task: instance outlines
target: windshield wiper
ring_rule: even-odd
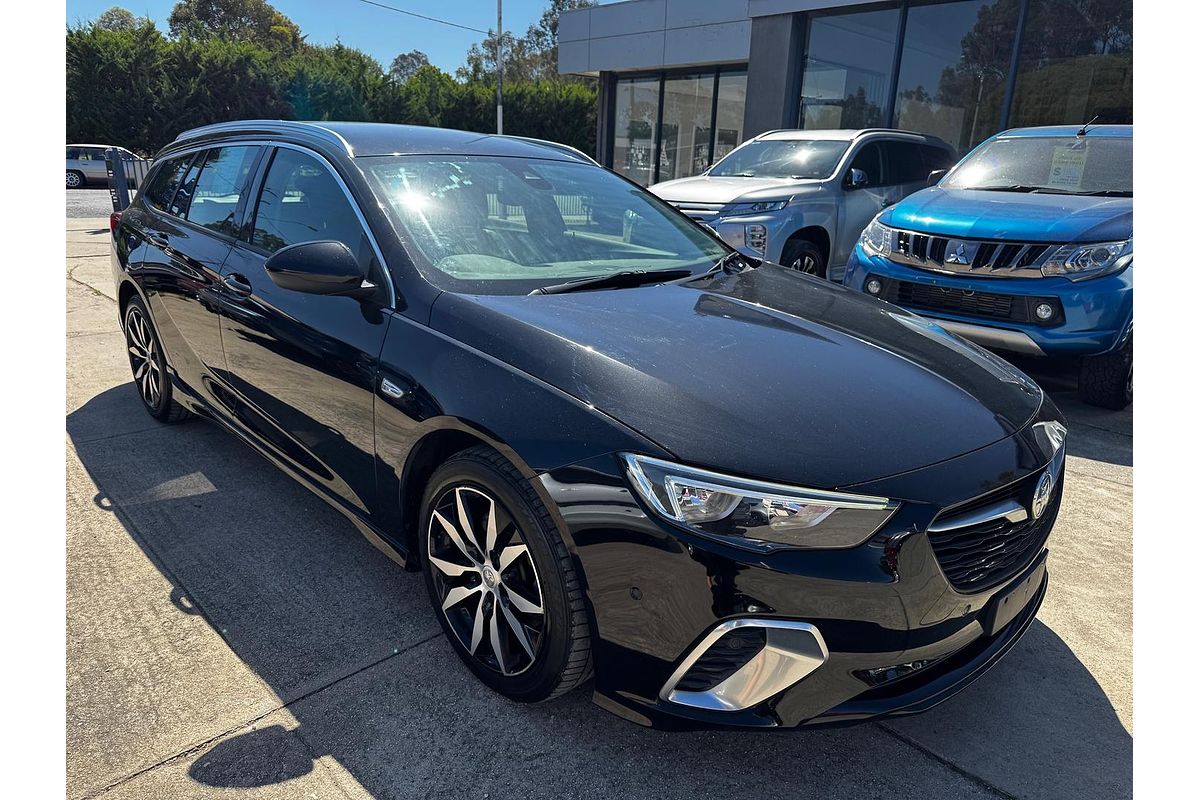
[[[986,191],[996,191],[1017,192],[1032,193],[1047,190],[1047,187],[1014,184],[1012,185],[988,186],[969,187],[977,190]]]
[[[627,270],[605,275],[574,280],[542,287],[533,290],[529,295],[538,295],[559,294],[592,289],[615,288],[624,288],[664,282],[692,276],[692,271],[685,269],[667,269],[663,270]]]
[[[1074,193],[1083,196],[1094,196],[1117,197],[1133,197],[1133,190],[1112,189],[1110,190],[1101,190],[1087,191]]]

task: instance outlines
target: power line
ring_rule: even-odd
[[[488,35],[490,31],[480,29],[457,23],[405,10],[371,0],[359,0],[361,2],[409,16],[457,28]]]

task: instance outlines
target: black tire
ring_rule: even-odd
[[[163,423],[173,424],[187,419],[190,415],[186,409],[173,399],[173,393],[162,346],[152,321],[142,301],[134,296],[124,310],[123,323],[127,352],[134,377],[135,387],[144,406],[151,416]]]
[[[85,176],[80,172],[75,170],[66,170],[66,188],[71,189],[83,188],[86,184]]]
[[[1133,348],[1131,339],[1122,349],[1113,352],[1083,359],[1080,369],[1079,380],[1079,395],[1086,404],[1114,410],[1121,410],[1127,407],[1132,401]]]
[[[485,685],[517,702],[537,702],[555,698],[581,685],[591,675],[591,636],[582,585],[559,530],[534,489],[508,461],[491,448],[480,446],[455,454],[432,474],[423,498],[418,536],[421,563],[433,608],[448,639],[462,660]],[[514,570],[532,574],[542,615],[525,615],[520,605],[512,605],[510,582],[523,579]],[[444,509],[463,540],[467,540],[453,502],[462,499],[475,538],[466,543],[473,556],[457,551],[441,521],[434,518],[435,510]],[[525,554],[493,571],[492,583],[485,582],[482,568],[499,565],[514,543],[526,545]],[[447,610],[443,605],[451,590],[468,591],[470,586],[479,587]],[[489,554],[486,545],[486,514],[493,510],[494,546]],[[511,675],[503,670],[514,653],[528,664]],[[508,646],[522,641],[515,633],[519,622],[524,640],[534,647],[533,652]],[[494,654],[492,630],[501,630],[500,655]],[[475,635],[476,651],[464,639],[477,628],[486,635]],[[444,571],[447,565],[463,570],[455,577]],[[534,592],[526,585],[518,595],[529,598]],[[437,553],[438,567],[431,562],[431,546]]]
[[[816,277],[825,278],[827,274],[827,268],[826,257],[822,249],[815,243],[807,239],[793,239],[786,244],[783,251],[781,263],[785,266],[803,273],[812,275]]]

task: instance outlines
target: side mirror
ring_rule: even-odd
[[[944,169],[936,170],[930,172],[927,178],[927,186],[932,186],[936,184],[947,174],[948,170]]]
[[[269,257],[264,265],[267,274],[274,283],[282,288],[311,294],[365,297],[375,292],[376,286],[365,280],[364,271],[347,245],[339,241],[311,241],[288,246],[279,250]]]
[[[866,173],[861,169],[855,168],[851,168],[848,173],[846,181],[846,187],[850,189],[857,189],[862,188],[867,185],[868,181]]]

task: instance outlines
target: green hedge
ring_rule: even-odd
[[[186,129],[219,121],[250,118],[357,120],[440,126],[483,132],[495,130],[494,86],[460,81],[429,65],[402,84],[390,79],[375,60],[360,51],[339,44],[326,47],[303,45],[295,51],[273,52],[255,44],[218,39],[167,38],[151,24],[129,31],[113,31],[85,25],[67,31],[67,141],[116,143],[150,155]],[[594,154],[597,94],[593,86],[555,81],[505,85],[505,133],[555,140]]]

